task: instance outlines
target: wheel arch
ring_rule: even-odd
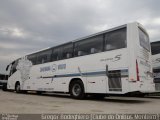
[[[20,84],[20,81],[16,81],[15,84],[15,88],[17,84]]]
[[[70,94],[70,89],[73,82],[77,81],[81,81],[83,85],[84,91],[85,93],[85,86],[83,80],[80,78],[72,78],[69,83],[69,87],[68,88]]]

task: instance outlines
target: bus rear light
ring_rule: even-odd
[[[137,59],[136,61],[136,69],[137,81],[141,80],[139,78],[139,69]]]
[[[129,79],[133,82],[135,82],[137,81],[133,78],[131,78]]]

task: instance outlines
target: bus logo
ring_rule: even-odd
[[[57,69],[57,65],[55,64],[53,64],[52,70],[54,73]]]

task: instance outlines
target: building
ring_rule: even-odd
[[[7,80],[8,79],[8,75],[2,74],[0,74],[0,80]]]

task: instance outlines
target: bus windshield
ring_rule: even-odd
[[[151,45],[152,55],[159,54],[160,52],[160,42],[152,42]]]
[[[150,51],[150,47],[149,38],[147,34],[141,29],[139,27],[139,33],[140,45],[147,50]]]

